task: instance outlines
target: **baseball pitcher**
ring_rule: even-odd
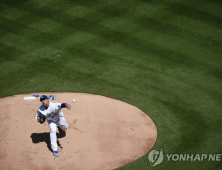
[[[68,127],[68,125],[66,121],[63,113],[61,109],[63,108],[67,108],[69,110],[71,109],[71,105],[70,105],[66,103],[55,103],[49,102],[49,98],[45,95],[43,95],[39,97],[42,104],[39,108],[36,113],[36,118],[39,123],[44,123],[46,118],[51,131],[50,133],[51,147],[53,151],[53,155],[57,157],[59,155],[58,153],[57,138],[56,134],[57,126],[59,126],[63,131],[67,131]]]

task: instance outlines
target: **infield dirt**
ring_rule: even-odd
[[[47,170],[54,169],[59,169],[72,170],[76,169],[87,170],[91,169],[95,170],[114,169],[127,164],[139,158],[147,153],[153,146],[157,137],[157,130],[155,125],[151,118],[141,110],[134,106],[121,101],[102,96],[82,93],[48,93],[37,93],[40,95],[44,94],[49,95],[56,95],[57,99],[50,102],[68,103],[72,106],[71,110],[63,109],[64,114],[69,127],[65,137],[57,132],[59,151],[59,157],[54,157],[51,150],[50,143],[50,130],[47,123],[43,124],[39,124],[35,118],[36,111],[41,104],[38,97],[32,100],[24,100],[24,97],[32,96],[34,94],[24,94],[1,98],[0,103],[1,110],[0,117],[0,144],[1,148],[0,153],[0,159],[1,169],[7,170],[12,169],[43,169]],[[71,102],[75,98],[75,103]]]

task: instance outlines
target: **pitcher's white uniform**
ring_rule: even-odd
[[[57,124],[63,131],[67,131],[68,127],[68,125],[65,120],[64,115],[61,109],[61,103],[55,103],[49,102],[49,107],[47,108],[45,108],[42,104],[37,111],[36,116],[36,118],[40,116],[40,114],[43,114],[46,118],[47,120],[51,131],[50,136],[51,143],[51,147],[53,151],[57,151],[58,150],[57,141],[56,130],[57,132]]]

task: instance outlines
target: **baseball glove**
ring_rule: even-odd
[[[42,114],[41,114],[38,119],[38,121],[40,124],[44,123],[46,119],[44,115]]]

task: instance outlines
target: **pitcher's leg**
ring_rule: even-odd
[[[67,131],[68,129],[68,125],[65,119],[63,120],[58,122],[58,126],[64,131]]]
[[[57,151],[58,149],[57,142],[57,138],[56,133],[57,127],[56,123],[52,122],[49,122],[49,126],[51,131],[50,133],[51,147],[53,151]]]

